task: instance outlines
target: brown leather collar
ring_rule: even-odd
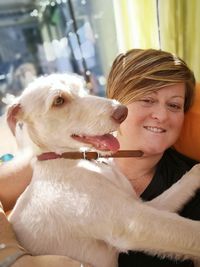
[[[38,155],[37,158],[40,161],[48,160],[53,159],[63,158],[68,159],[83,159],[90,160],[94,159],[95,160],[99,158],[110,158],[137,157],[141,157],[143,154],[143,152],[139,150],[122,150],[110,155],[102,155],[96,152],[66,152],[59,155],[54,152],[48,152]]]

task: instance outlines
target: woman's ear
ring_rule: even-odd
[[[10,129],[14,136],[15,136],[16,125],[18,121],[20,116],[22,113],[22,109],[20,105],[21,104],[14,104],[8,108],[7,113],[7,122]]]

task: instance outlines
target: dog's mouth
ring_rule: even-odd
[[[73,133],[72,138],[79,142],[92,145],[92,146],[98,150],[103,151],[110,151],[114,152],[118,151],[120,146],[119,143],[119,142],[116,137],[109,133],[102,135],[91,136],[83,135],[78,135],[74,134]]]

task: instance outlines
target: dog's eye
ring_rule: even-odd
[[[55,106],[59,106],[63,104],[64,104],[65,100],[63,97],[59,96],[54,100],[53,105]]]

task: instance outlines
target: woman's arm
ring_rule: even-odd
[[[14,159],[1,165],[0,166],[0,200],[4,206],[4,210],[7,211],[12,209],[16,201],[19,196],[25,189],[30,182],[32,175],[32,169],[30,163],[30,159],[32,158],[26,156],[26,157]]]
[[[0,266],[15,267],[71,267],[79,267],[82,265],[78,262],[63,256],[55,256],[51,255],[39,256],[32,256],[27,253],[24,249],[20,247],[17,241],[14,233],[11,226],[8,221],[1,206],[0,207]]]
[[[11,225],[10,225],[4,212],[0,201],[0,266],[17,267],[80,267],[81,263],[73,260],[64,256],[45,255],[41,256],[32,256],[22,248],[20,246],[17,240]],[[19,195],[23,192],[30,181],[32,176],[32,170],[29,159],[21,161],[15,160],[4,164],[0,166],[0,199],[5,207],[6,207],[6,211],[11,209],[14,205]],[[8,265],[3,265],[6,263]]]

